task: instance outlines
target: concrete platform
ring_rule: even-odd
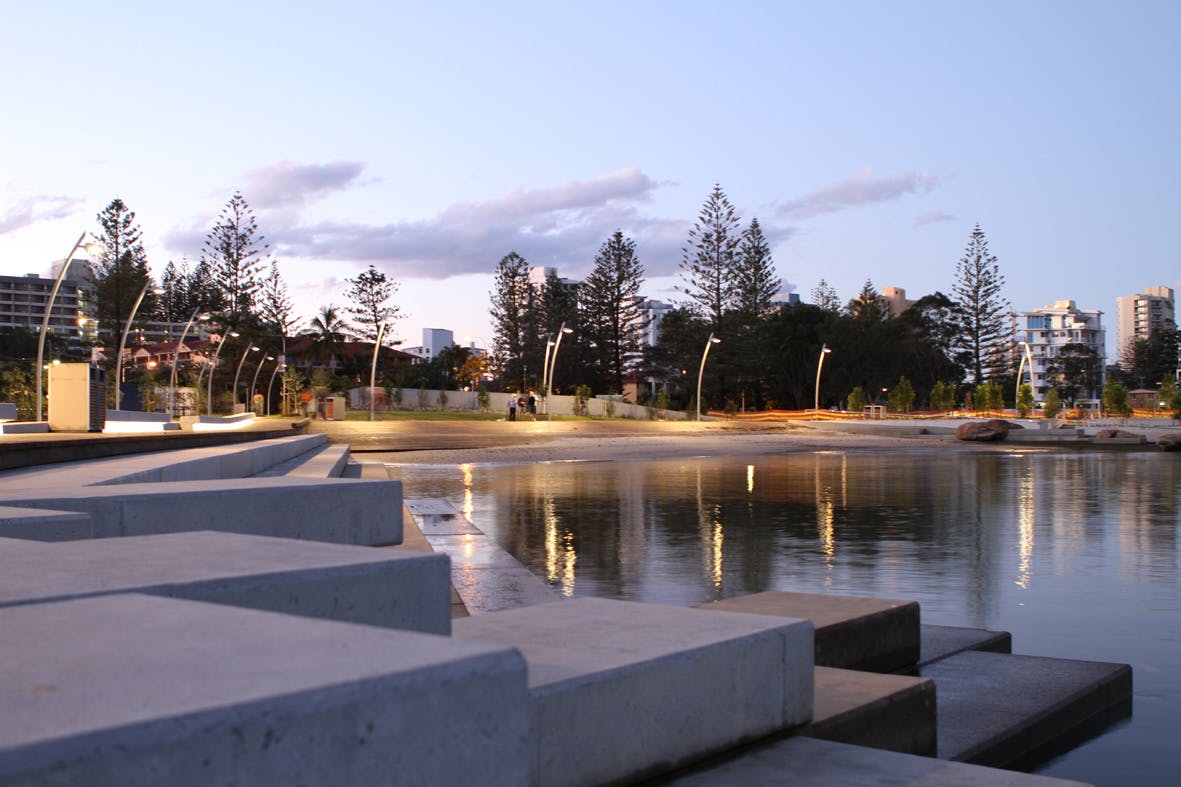
[[[325,445],[253,474],[257,477],[276,477],[281,476],[319,478],[349,477],[360,478],[360,473],[349,475],[345,471],[349,463],[349,446],[345,444]]]
[[[0,538],[25,539],[40,541],[64,541],[89,538],[93,538],[93,524],[90,517],[84,513],[0,505]]]
[[[693,772],[682,774],[665,783],[682,787],[733,787],[737,785],[759,785],[763,787],[904,787],[1083,787],[1083,783],[867,748],[798,736],[750,749],[733,758]]]
[[[336,479],[234,478],[204,481],[110,485],[16,492],[9,486],[0,491],[0,506],[32,507],[85,513],[92,519],[94,537],[102,538],[200,530],[213,530],[371,546],[401,543],[401,482]]]
[[[591,785],[629,781],[652,776],[753,739],[807,722],[812,716],[812,625],[805,621],[585,598],[479,615],[452,621],[456,639],[479,640],[519,648],[528,663],[536,784]]]
[[[78,541],[54,544],[11,541],[0,542],[0,608],[127,592],[210,602],[297,615],[445,635],[450,633],[451,594],[447,556],[205,531],[199,532]]]
[[[523,784],[529,780],[528,703],[524,661],[511,649],[435,636],[140,595],[123,595],[0,609],[0,630],[4,631],[4,668],[0,675],[0,783],[7,785],[387,784]]]
[[[915,663],[920,655],[919,605],[914,601],[775,591],[721,600],[697,608],[807,619],[815,626],[815,665],[880,672],[891,672]]]
[[[815,667],[814,679],[815,687],[813,721],[799,730],[800,735],[924,756],[936,756],[936,693],[934,681],[928,679],[822,667]]]
[[[1022,760],[1040,747],[1049,746],[1076,728],[1132,700],[1132,673],[1129,665],[967,651],[924,666],[919,674],[934,680],[938,697],[938,758],[1004,767]]]
[[[933,662],[964,651],[982,651],[998,653],[1012,653],[1011,633],[969,628],[931,625],[925,624],[920,627],[921,639],[921,652],[917,664],[902,671],[909,672]]]

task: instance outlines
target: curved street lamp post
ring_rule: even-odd
[[[213,400],[212,393],[214,373],[220,353],[226,342],[226,337],[238,337],[240,334],[234,331],[229,331],[224,335],[219,343],[212,360],[209,364],[210,371],[209,375],[207,395],[207,414],[212,416],[212,406]]]
[[[39,424],[42,420],[42,388],[44,349],[45,339],[53,305],[62,282],[74,257],[82,246],[87,233],[83,232],[79,237],[69,254],[63,262],[46,304],[39,334],[35,369],[36,383],[36,420]],[[103,246],[97,242],[84,245],[88,255],[95,255],[101,253]]]
[[[1016,408],[1020,399],[1020,391],[1022,378],[1027,360],[1030,372],[1030,386],[1032,390],[1033,378],[1033,361],[1030,348],[1028,342],[1019,342],[1024,351],[1021,360],[1017,376],[1014,402]]]
[[[271,394],[275,378],[279,372],[286,370],[285,354],[280,359],[272,373],[267,389],[265,415],[270,416],[270,408]]]
[[[826,342],[822,347],[819,357],[815,388],[815,396],[814,409],[819,411],[819,388],[821,377],[821,373],[825,357],[825,356],[831,352],[831,348],[828,348]]]
[[[553,389],[553,377],[556,367],[556,360],[557,356],[563,336],[569,334],[573,333],[573,329],[566,327],[565,322],[563,322],[558,333],[557,332],[548,372],[548,382],[545,383],[546,397],[546,408],[548,416],[548,420],[552,421],[553,413],[548,401]]]
[[[374,346],[374,352],[371,364],[371,371],[369,392],[370,414],[370,421],[375,421],[374,394],[376,369],[378,359],[380,352],[383,335],[387,324],[383,321],[379,326]]]
[[[123,379],[123,355],[128,334],[138,309],[151,286],[150,278],[141,290],[131,310],[123,330],[116,358],[116,373],[115,410],[119,410],[121,403],[121,386]]]
[[[170,387],[169,406],[172,415],[176,415],[176,395],[179,355],[180,349],[188,333],[194,322],[198,320],[205,321],[209,319],[210,315],[206,314],[202,314],[199,307],[193,313],[186,325],[174,349],[170,379]]]
[[[259,374],[265,362],[275,360],[275,356],[267,355],[258,363],[250,388],[250,395],[246,404],[249,408],[253,409],[253,399],[255,388]],[[279,367],[276,364],[276,369]]]
[[[246,360],[250,353],[261,349],[259,346],[250,344],[243,354],[242,358],[237,367],[232,392],[232,407],[237,405],[237,401],[236,397],[237,393],[237,387],[240,374]]]
[[[711,331],[704,350],[699,370],[699,374],[697,384],[696,409],[696,420],[701,421],[701,397],[703,374],[707,358],[710,350],[713,344],[721,343],[721,339],[716,337]]]

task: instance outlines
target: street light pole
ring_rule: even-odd
[[[270,413],[269,407],[274,380],[278,373],[286,368],[285,354],[273,370],[267,390],[265,414],[269,417]]]
[[[556,367],[556,360],[562,339],[564,335],[573,333],[573,329],[566,327],[565,322],[563,322],[558,333],[557,332],[548,372],[548,382],[545,383],[546,387],[547,407],[548,420],[552,421],[553,414],[552,409],[549,405],[548,399],[552,392],[553,384],[553,377]]]
[[[115,410],[119,410],[121,403],[121,388],[123,364],[122,360],[127,337],[134,318],[151,285],[150,278],[141,290],[131,310],[125,325],[121,338],[116,360],[116,373]]]
[[[383,336],[386,326],[386,322],[382,321],[379,325],[374,347],[374,352],[371,364],[371,372],[369,392],[370,406],[370,421],[375,421],[374,395],[375,379],[378,356],[379,356]]]
[[[207,414],[212,416],[212,405],[213,401],[212,397],[213,379],[217,363],[220,353],[226,342],[226,337],[236,337],[240,335],[234,331],[228,331],[219,342],[210,366],[207,395]]]
[[[1020,396],[1021,381],[1027,359],[1030,370],[1030,384],[1032,390],[1033,374],[1033,360],[1028,342],[1018,342],[1024,349],[1019,367],[1016,384],[1015,397],[1015,407],[1017,407]]]
[[[171,373],[170,378],[170,390],[169,405],[172,415],[176,414],[175,400],[178,374],[177,368],[179,359],[179,351],[190,329],[195,321],[199,318],[203,321],[209,319],[209,314],[200,314],[201,311],[199,307],[193,313],[186,325],[174,349]]]
[[[722,342],[720,338],[715,337],[711,331],[704,350],[699,370],[699,374],[697,384],[696,409],[696,420],[701,421],[701,397],[703,374],[707,358],[712,345]]]
[[[821,373],[826,354],[830,353],[831,349],[827,347],[827,344],[823,344],[819,357],[815,388],[815,396],[814,409],[819,411],[819,388],[821,377]]]
[[[544,397],[544,406],[547,416],[549,411],[549,392],[547,382],[548,378],[551,349],[555,343],[547,334],[544,354],[543,371],[541,382],[542,394]]]
[[[237,403],[236,397],[237,391],[237,385],[241,371],[247,358],[251,352],[260,350],[260,347],[251,344],[243,354],[242,358],[239,363],[236,372],[232,392],[232,409]]]
[[[247,403],[251,409],[253,405],[253,396],[258,377],[262,367],[266,361],[275,360],[275,356],[268,355],[257,365],[250,389],[250,397]]]
[[[44,311],[39,336],[35,370],[36,380],[36,398],[35,402],[36,422],[42,422],[42,389],[44,346],[52,309],[58,292],[72,260],[82,246],[87,233],[83,232],[64,261],[52,289]],[[92,243],[85,246],[87,254],[96,254],[102,251],[102,244]]]

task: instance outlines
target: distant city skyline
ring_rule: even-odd
[[[450,329],[460,344],[492,345],[489,298],[496,261],[511,251],[579,280],[590,270],[597,247],[617,228],[633,239],[647,274],[644,296],[677,303],[681,249],[707,193],[719,182],[746,224],[756,216],[767,234],[780,276],[804,301],[822,277],[848,302],[865,283],[904,288],[909,298],[949,290],[973,225],[979,222],[1000,265],[1013,311],[1029,311],[1066,299],[1103,312],[1114,357],[1116,298],[1154,286],[1181,288],[1181,269],[1171,232],[1181,160],[1173,139],[1181,113],[1171,79],[1181,66],[1171,35],[1181,20],[1176,4],[995,3],[983,8],[928,2],[804,4],[603,3],[582,9],[541,3],[427,7],[346,0],[327,9],[301,4],[211,2],[199,10],[133,1],[114,11],[79,2],[7,8],[0,62],[13,77],[3,88],[7,121],[0,156],[0,274],[45,273],[116,195],[137,213],[155,277],[169,261],[198,260],[206,232],[236,189],[250,202],[290,289],[302,325],[324,304],[345,304],[346,280],[372,263],[399,282],[397,339],[416,346],[424,328]]]

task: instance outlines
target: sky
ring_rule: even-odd
[[[617,228],[635,241],[648,297],[682,303],[681,249],[708,193],[719,183],[745,224],[758,218],[785,286],[807,300],[822,277],[847,301],[866,282],[904,288],[910,298],[950,289],[973,226],[980,223],[1006,282],[1003,294],[1018,312],[1068,299],[1104,313],[1109,349],[1115,345],[1115,297],[1162,284],[1181,289],[1181,266],[1174,231],[1181,157],[1178,152],[1181,4],[1174,2],[634,2],[221,2],[0,2],[0,274],[46,273],[115,196],[136,213],[153,271],[201,257],[204,238],[235,190],[246,198],[288,285],[301,325],[325,304],[344,305],[348,279],[373,264],[398,283],[396,338],[417,346],[424,328],[451,328],[460,344],[491,345],[490,295],[494,266],[511,250],[570,279],[587,275],[598,249]]]

